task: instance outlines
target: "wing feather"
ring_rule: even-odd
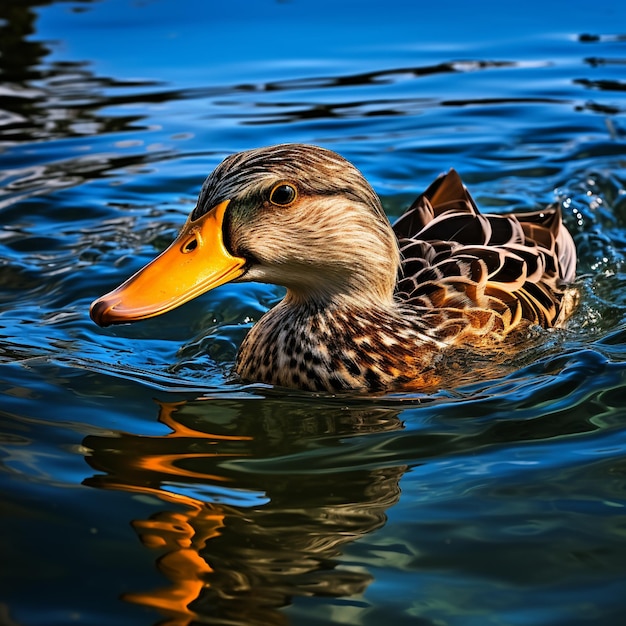
[[[392,226],[399,240],[403,260],[396,293],[400,299],[424,310],[445,310],[446,333],[459,324],[458,311],[471,312],[472,325],[480,324],[480,320],[492,327],[501,326],[506,333],[523,319],[548,327],[560,322],[563,316],[561,306],[567,287],[575,278],[576,252],[572,238],[562,223],[559,207],[549,207],[542,211],[507,215],[481,215],[475,203],[456,172],[452,170],[438,178]]]

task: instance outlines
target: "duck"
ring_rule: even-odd
[[[533,212],[482,215],[455,169],[440,175],[392,225],[375,191],[355,165],[330,149],[304,144],[282,144],[234,153],[223,160],[203,183],[196,205],[172,245],[114,290],[92,302],[90,316],[101,327],[159,316],[224,283],[253,281],[283,286],[285,297],[254,324],[241,343],[233,370],[241,381],[319,392],[388,392],[429,390],[454,383],[446,377],[447,353],[465,351],[475,352],[504,345],[530,326],[546,329],[564,326],[576,307],[576,248],[557,205]]]

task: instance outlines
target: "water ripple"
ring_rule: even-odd
[[[343,31],[341,41],[308,34],[290,17],[307,8],[286,3],[248,6],[260,22],[227,21],[228,5],[212,6],[210,27],[199,18],[207,6],[196,2],[194,19],[167,2],[127,4],[111,2],[4,3],[0,9],[2,96],[0,119],[0,482],[3,504],[2,560],[6,563],[0,619],[4,623],[143,623],[152,622],[253,624],[342,623],[550,624],[619,623],[623,614],[625,467],[624,404],[626,349],[626,200],[624,36],[599,27],[601,8],[590,10],[584,34],[574,28],[576,7],[545,27],[523,30],[532,7],[508,17],[504,34],[474,5],[447,7],[445,32],[428,30],[439,5],[421,6],[408,29],[394,17],[394,42],[382,41],[380,24],[364,24],[368,6],[331,9],[356,27]],[[268,285],[227,285],[162,318],[131,326],[97,329],[88,318],[88,305],[166,247],[192,208],[204,178],[227,154],[250,147],[290,141],[317,143],[338,150],[364,171],[390,215],[399,215],[438,173],[456,167],[481,206],[491,211],[534,210],[556,202],[577,242],[581,303],[567,330],[530,332],[525,347],[506,359],[465,352],[458,375],[436,394],[321,395],[240,383],[230,375],[236,351],[248,329],[284,292]],[[291,35],[290,58],[278,58],[268,33]],[[109,42],[102,58],[73,58],[100,41]],[[136,57],[143,60],[141,79],[126,76]],[[51,44],[39,31],[53,24],[60,44]]]

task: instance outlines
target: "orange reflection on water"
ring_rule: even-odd
[[[361,568],[354,570],[341,561],[342,546],[382,526],[386,520],[385,510],[399,498],[398,482],[405,466],[370,469],[339,468],[335,471],[315,471],[307,457],[307,450],[319,451],[326,446],[334,462],[340,437],[401,429],[396,412],[375,408],[349,410],[337,403],[322,411],[311,411],[307,403],[286,399],[279,411],[268,412],[263,401],[247,404],[225,399],[200,399],[187,402],[159,403],[159,420],[172,431],[163,436],[142,436],[125,433],[88,436],[83,444],[93,452],[86,460],[101,473],[85,481],[92,486],[155,496],[178,507],[176,511],[160,511],[148,518],[130,521],[145,547],[161,552],[155,565],[170,582],[170,587],[123,594],[125,600],[158,610],[168,618],[158,626],[187,626],[193,622],[256,626],[286,625],[288,618],[281,608],[290,604],[295,596],[360,596],[373,577]]]
[[[179,478],[207,480],[226,483],[229,479],[216,474],[209,475],[204,471],[195,471],[185,468],[185,461],[202,459],[213,456],[222,458],[229,456],[241,457],[241,452],[228,453],[217,451],[213,454],[207,450],[200,453],[187,453],[158,454],[136,458],[137,467],[143,470],[159,474],[173,474]],[[165,439],[173,439],[192,440],[196,445],[199,439],[203,439],[211,444],[227,441],[250,441],[252,437],[233,435],[221,435],[213,433],[208,433],[193,429],[177,421],[174,417],[174,413],[180,408],[185,406],[187,402],[178,402],[172,403],[158,402],[160,408],[159,415],[159,421],[171,428],[172,432],[165,436]]]
[[[158,609],[173,617],[166,623],[172,626],[185,626],[198,616],[188,606],[197,599],[204,585],[206,575],[214,570],[199,553],[205,546],[207,541],[218,534],[223,524],[223,516],[218,509],[213,513],[200,505],[192,514],[162,512],[148,520],[137,520],[132,524],[146,547],[168,551],[158,561],[159,570],[173,583],[170,587],[142,593],[128,593],[123,596],[128,601]]]
[[[210,539],[218,535],[223,525],[224,513],[219,505],[208,504],[190,496],[136,481],[118,481],[110,474],[100,486],[149,495],[190,508],[189,512],[161,512],[147,520],[134,520],[132,524],[145,547],[166,551],[158,560],[158,568],[172,583],[171,587],[140,593],[124,593],[125,600],[160,610],[172,618],[166,623],[171,626],[185,626],[199,616],[188,607],[199,595],[206,583],[205,576],[214,570],[199,553]],[[217,474],[185,469],[186,462],[242,455],[241,451],[236,452],[222,452],[212,449],[212,445],[219,442],[251,441],[251,437],[210,433],[193,428],[175,419],[174,415],[186,402],[159,402],[159,420],[173,431],[164,436],[140,438],[144,454],[123,454],[124,475],[144,474],[161,477],[158,483],[195,479],[204,482],[229,482],[229,478]],[[185,446],[201,447],[200,442],[208,444],[209,451],[193,452],[172,452],[169,444],[173,439]],[[140,439],[122,433],[121,438]],[[160,452],[165,447],[169,452]],[[153,442],[155,447],[145,444]]]

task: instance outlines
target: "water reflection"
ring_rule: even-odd
[[[0,114],[0,154],[6,147],[11,153],[0,155],[1,173],[0,210],[29,198],[76,186],[84,182],[104,178],[113,170],[142,165],[161,158],[165,151],[154,150],[149,154],[132,152],[133,142],[128,145],[119,142],[113,153],[109,144],[98,145],[97,137],[130,131],[139,132],[147,128],[145,111],[131,113],[120,111],[121,106],[130,102],[161,102],[176,98],[177,94],[154,89],[161,84],[156,81],[127,81],[95,75],[90,62],[50,61],[51,43],[39,41],[32,36],[36,34],[37,9],[53,2],[42,0],[27,0],[23,2],[0,2],[0,40],[2,47],[0,58],[1,95]],[[89,137],[85,143],[66,141]],[[54,149],[50,147],[53,141],[64,142]],[[86,7],[91,0],[81,0]],[[10,225],[11,218],[4,221]]]
[[[32,79],[41,78],[42,73],[36,70],[42,59],[49,53],[49,49],[40,42],[30,39],[36,30],[35,26],[36,18],[35,8],[51,4],[51,0],[23,0],[19,2],[0,2],[0,41],[2,41],[2,53],[0,57],[0,72],[6,82],[20,82],[26,79]]]
[[[159,420],[172,430],[167,436],[140,436],[128,433],[88,436],[83,444],[92,451],[87,460],[99,473],[86,481],[90,486],[152,495],[177,506],[131,523],[145,546],[159,551],[156,566],[170,582],[170,587],[143,592],[129,591],[124,599],[160,610],[169,617],[168,625],[183,626],[193,622],[251,625],[285,624],[287,619],[279,610],[295,596],[352,596],[362,593],[373,578],[364,568],[352,569],[341,563],[342,546],[386,524],[386,510],[399,500],[398,482],[407,467],[401,465],[374,469],[323,470],[315,467],[315,450],[339,446],[340,438],[401,429],[396,411],[371,406],[366,409],[331,406],[320,412],[319,406],[286,400],[269,405],[264,398],[245,404],[227,400],[205,399],[174,403],[159,403]],[[262,460],[261,471],[250,471],[250,461]],[[281,469],[287,458],[292,470]],[[272,459],[279,461],[273,469]]]
[[[0,623],[116,624],[153,621],[178,626],[194,623],[264,624],[305,623],[399,623],[622,623],[624,570],[624,364],[626,357],[625,51],[623,35],[596,34],[576,36],[579,26],[556,11],[530,29],[527,20],[508,20],[509,31],[478,40],[479,11],[462,36],[425,27],[384,42],[377,25],[347,29],[338,49],[322,28],[301,61],[283,63],[240,33],[253,52],[247,60],[232,37],[214,58],[202,44],[208,32],[237,34],[242,19],[217,23],[216,5],[192,3],[199,10],[187,29],[184,10],[164,2],[0,1],[0,212],[0,358],[3,362],[4,464],[0,482],[4,546]],[[514,371],[473,357],[452,378],[455,387],[475,376],[480,382],[418,407],[405,397],[374,400],[367,406],[265,392],[259,399],[224,382],[245,325],[272,304],[277,293],[262,286],[230,287],[159,324],[98,331],[87,320],[88,303],[169,243],[206,175],[227,152],[285,141],[324,143],[352,158],[375,186],[392,214],[401,212],[425,181],[453,165],[465,173],[485,207],[532,209],[558,199],[577,240],[585,298],[569,332],[554,334],[515,356]],[[166,64],[148,60],[147,50],[173,29],[182,32]],[[284,7],[293,21],[267,22],[275,33],[299,32],[307,2]],[[124,28],[134,36],[126,54],[147,62],[132,73],[147,80],[131,81],[122,54]],[[189,395],[187,403],[145,404],[151,393]],[[191,387],[217,390],[211,401],[191,399]],[[77,446],[82,440],[91,450],[86,468]],[[82,46],[89,36],[115,46]],[[65,19],[80,10],[95,19]],[[353,18],[336,3],[337,18]],[[89,488],[77,487],[87,471]],[[126,602],[111,601],[124,591]]]

